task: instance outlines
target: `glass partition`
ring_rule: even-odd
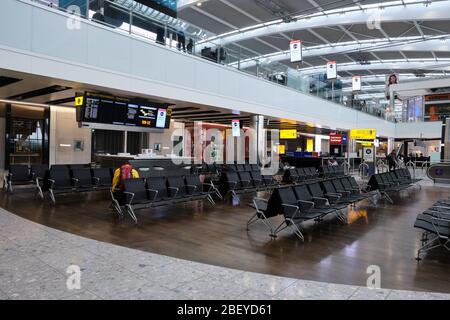
[[[361,111],[389,121],[395,121],[395,111],[386,110],[386,106],[373,99],[360,100],[353,92],[344,94],[340,80],[328,81],[325,74],[304,75],[298,70],[278,61],[272,61],[269,56],[262,58],[256,53],[241,47],[237,44],[228,44],[224,46],[220,43],[220,39],[210,40],[215,35],[194,25],[164,14],[146,6],[131,0],[28,0],[50,6],[56,9],[63,10],[109,27],[119,32],[130,34],[184,53],[198,56],[206,60],[226,66],[283,86]],[[75,9],[78,5],[79,9]]]

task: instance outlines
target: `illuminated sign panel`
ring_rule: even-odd
[[[330,133],[330,145],[342,145],[343,143],[343,138],[342,134]]]
[[[83,106],[84,98],[83,96],[77,96],[79,97],[75,97],[75,106]]]
[[[349,136],[351,139],[370,140],[374,140],[376,137],[376,130],[374,129],[351,129],[350,132]]]
[[[280,130],[280,139],[296,139],[297,137],[297,132],[294,128],[293,130]]]
[[[170,127],[170,123],[171,111],[167,105],[140,100],[137,100],[97,94],[86,93],[83,100],[80,117],[76,119],[80,122],[104,124],[133,127],[156,128],[164,129]]]

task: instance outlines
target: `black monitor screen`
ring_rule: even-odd
[[[139,100],[127,99],[103,95],[97,95],[86,93],[84,99],[80,121],[85,122],[108,124],[127,126],[133,126],[149,128],[155,128],[166,129],[170,127],[170,116],[171,112],[168,108],[168,105]]]
[[[177,0],[134,0],[137,2],[149,7],[166,14],[171,16],[175,18],[177,17]]]

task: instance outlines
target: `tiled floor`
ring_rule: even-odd
[[[0,209],[0,299],[196,299],[339,299],[450,299],[450,295],[433,293],[381,289],[373,290],[362,287],[307,281],[247,272],[197,263],[112,245],[80,237],[53,229],[31,222]],[[67,289],[67,282],[70,275],[66,273],[68,267],[74,264],[81,268],[81,288],[72,290]]]

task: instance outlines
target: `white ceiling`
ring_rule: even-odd
[[[322,72],[327,60],[334,60],[347,66],[338,67],[339,76],[346,78],[359,74],[368,79],[376,75],[382,76],[392,72],[425,75],[431,74],[435,75],[449,70],[450,44],[450,1],[427,1],[405,0],[398,1],[362,0],[220,0],[201,0],[201,6],[197,5],[199,1],[183,0],[180,3],[179,18],[204,29],[215,35],[211,40],[224,44],[227,48],[240,50],[242,56],[258,60],[268,56],[273,57],[265,63],[280,63],[288,67],[304,70],[308,73],[315,72]],[[299,64],[290,64],[288,51],[290,39],[298,39],[303,41],[304,49],[304,62]],[[371,82],[367,80],[367,88],[372,93]],[[402,63],[388,63],[402,60]],[[251,63],[246,67],[253,67]],[[381,64],[387,66],[382,69]],[[421,64],[422,59],[426,62]]]

